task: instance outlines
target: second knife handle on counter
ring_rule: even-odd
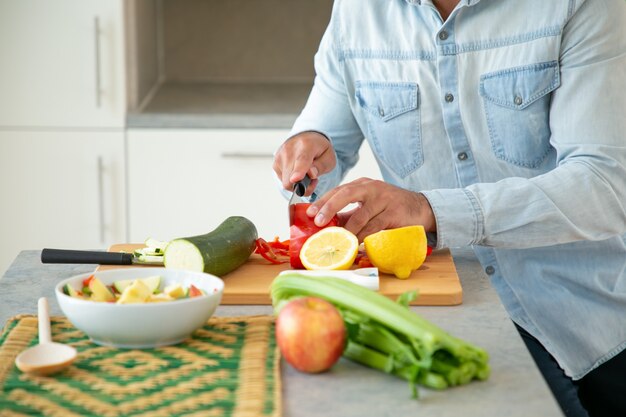
[[[115,265],[128,265],[132,264],[133,254],[129,253],[114,252],[92,251],[57,249],[43,248],[41,255],[41,263],[73,264],[92,264]]]

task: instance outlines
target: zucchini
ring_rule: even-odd
[[[169,242],[164,253],[164,264],[166,268],[183,269],[208,273],[221,277],[234,270],[247,261],[254,250],[256,241],[258,236],[256,227],[251,221],[244,217],[238,216],[232,216],[223,221],[217,228],[207,234],[175,239]]]

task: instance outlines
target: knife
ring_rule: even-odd
[[[292,226],[294,221],[295,211],[295,205],[299,203],[308,203],[302,197],[306,193],[306,189],[310,184],[311,180],[307,173],[303,179],[295,183],[293,187],[293,192],[288,204],[289,218],[289,225]]]
[[[288,274],[300,274],[305,276],[320,277],[332,277],[342,279],[375,291],[379,290],[379,272],[377,267],[369,267],[350,270],[286,270],[279,273],[279,275]]]
[[[138,257],[135,253],[117,252],[91,251],[57,249],[43,248],[41,255],[41,263],[71,264],[90,264],[113,265],[131,265],[135,264],[142,265],[151,265],[164,266],[162,256],[152,256],[147,258],[143,255],[143,260]]]

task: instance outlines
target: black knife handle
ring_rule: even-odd
[[[294,193],[300,197],[301,197],[305,194],[306,190],[310,184],[311,180],[307,173],[303,179],[299,181],[294,184]]]
[[[41,255],[41,263],[91,264],[116,265],[128,265],[132,264],[133,257],[132,253],[94,251],[86,251],[43,248]]]

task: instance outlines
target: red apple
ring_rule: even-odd
[[[319,298],[311,297],[303,297],[288,302],[279,312],[276,322],[276,340],[282,355],[288,363],[301,372],[318,373],[330,369],[342,355],[346,340],[346,329],[342,318],[338,310],[329,302]]]

